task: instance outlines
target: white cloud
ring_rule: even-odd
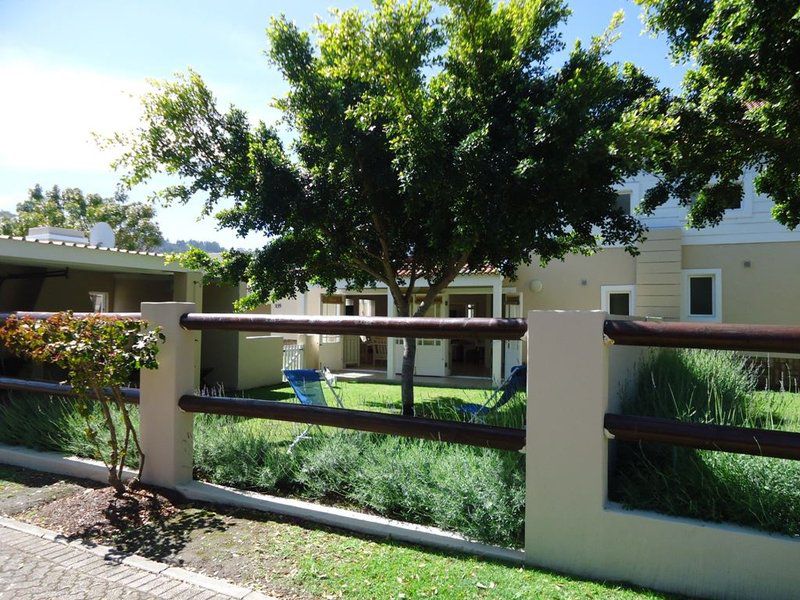
[[[44,56],[23,56],[16,52],[0,51],[0,80],[4,91],[0,96],[0,164],[1,168],[95,172],[108,171],[112,154],[99,148],[92,137],[92,131],[105,135],[135,127],[139,114],[139,97],[147,86],[146,81],[126,78],[96,71],[86,68],[59,64]]]

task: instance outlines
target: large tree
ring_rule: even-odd
[[[643,232],[639,222],[615,207],[615,186],[638,171],[652,151],[661,121],[654,117],[664,102],[653,81],[631,65],[608,62],[614,26],[588,44],[576,43],[560,65],[552,65],[563,46],[557,29],[569,14],[561,0],[514,0],[496,7],[491,0],[451,0],[436,8],[424,0],[376,1],[372,11],[333,11],[331,22],[318,22],[312,31],[302,31],[283,17],[272,20],[267,30],[268,56],[288,82],[290,92],[276,103],[295,139],[287,150],[276,129],[263,124],[251,125],[244,112],[234,107],[220,113],[212,94],[196,72],[158,85],[144,100],[144,119],[137,131],[114,138],[125,150],[118,164],[128,185],[139,184],[161,170],[180,176],[184,183],[160,191],[161,199],[183,201],[203,192],[208,212],[223,198],[233,199],[233,206],[217,213],[220,224],[244,234],[255,231],[270,235],[270,243],[250,255],[228,254],[227,260],[250,285],[252,303],[294,295],[314,281],[332,290],[341,279],[356,290],[380,281],[388,287],[399,316],[422,316],[464,267],[491,264],[510,277],[535,254],[543,263],[576,252],[592,253],[603,241],[633,248]],[[405,338],[402,372],[403,413],[412,415],[415,339]]]
[[[675,99],[667,114],[673,123],[664,151],[650,167],[662,176],[659,184],[647,192],[644,208],[650,212],[673,195],[689,208],[690,225],[697,226],[718,223],[727,207],[738,205],[742,198],[741,175],[747,169],[757,170],[755,185],[757,191],[769,195],[775,202],[773,216],[792,230],[800,224],[800,6],[796,0],[707,0],[688,2],[681,0],[637,0],[645,9],[646,23],[653,32],[667,34],[675,60],[691,64],[685,77],[682,94]]]
[[[69,188],[62,190],[57,186],[45,192],[38,184],[29,190],[28,199],[16,205],[16,214],[7,213],[0,215],[0,231],[6,235],[26,236],[31,227],[45,226],[64,227],[87,232],[98,222],[107,222],[115,231],[116,247],[131,250],[157,250],[164,241],[155,218],[154,208],[149,204],[127,201],[127,196],[118,190],[113,197],[103,197],[98,194],[84,194],[79,188]]]

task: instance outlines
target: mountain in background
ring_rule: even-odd
[[[173,242],[166,240],[158,250],[162,252],[183,252],[189,249],[189,247],[193,247],[212,253],[221,252],[226,249],[216,241],[205,241],[190,239],[188,240],[178,240]]]

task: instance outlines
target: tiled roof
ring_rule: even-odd
[[[499,275],[500,273],[499,269],[490,265],[486,265],[475,267],[467,265],[460,270],[459,275]],[[398,271],[398,276],[404,277],[410,275],[410,269],[402,269]]]
[[[166,256],[161,253],[146,251],[130,250],[118,248],[112,248],[77,242],[72,242],[49,240],[42,240],[23,237],[0,235],[0,239],[31,243],[45,244],[49,245],[82,248],[142,256],[162,257]]]

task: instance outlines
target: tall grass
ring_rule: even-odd
[[[518,453],[317,427],[288,453],[288,445],[305,426],[226,416],[196,415],[194,431],[195,476],[217,484],[336,503],[418,523],[435,525],[484,542],[515,547],[522,546],[524,511],[524,456]],[[84,423],[69,400],[16,395],[11,403],[0,404],[0,441],[96,458],[96,452],[83,436]],[[446,403],[440,407],[428,405],[429,416],[456,416],[453,408]],[[520,410],[511,410],[506,417],[493,417],[508,426],[518,423]]]
[[[360,507],[382,515],[457,531],[468,537],[490,543],[518,547],[522,545],[524,513],[524,457],[517,453],[356,432],[315,429],[289,453],[287,440],[278,427],[271,431],[269,422],[230,419],[223,424],[216,417],[199,416],[195,428],[195,464],[197,476],[215,483]]]
[[[616,469],[611,480],[610,497],[628,506],[712,521],[725,521],[793,535],[800,535],[800,463],[794,461],[689,449],[653,444],[619,444]],[[636,382],[623,403],[624,413],[678,419],[682,421],[787,430],[800,430],[800,422],[787,394],[760,392],[756,389],[758,373],[745,358],[734,353],[702,350],[661,350],[650,355],[641,368]]]

